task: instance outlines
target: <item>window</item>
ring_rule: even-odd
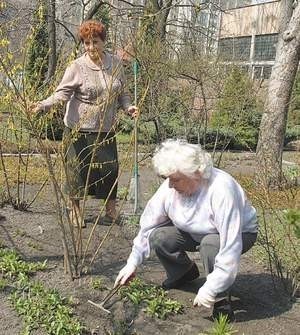
[[[278,39],[278,34],[270,34],[266,35],[261,35],[255,36],[254,51],[254,59],[259,61],[263,60],[267,61],[270,60],[274,60],[276,55],[276,46]]]
[[[250,36],[244,36],[246,37],[230,38],[221,39],[219,43],[219,53],[221,57],[225,60],[238,60],[242,61],[249,60],[250,56],[251,38]]]
[[[272,66],[264,66],[263,73],[263,78],[265,79],[269,79],[271,75],[272,70]]]
[[[261,79],[262,77],[263,70],[263,66],[254,66],[253,73],[254,79]]]
[[[227,10],[237,8],[245,7],[250,5],[254,5],[272,2],[277,1],[275,0],[221,0],[221,7],[223,10]]]
[[[266,65],[267,66],[260,65],[258,66],[254,66],[253,69],[253,77],[256,79],[269,79],[271,75],[272,70],[272,66]]]

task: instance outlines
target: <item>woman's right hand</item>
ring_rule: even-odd
[[[30,108],[28,109],[32,112],[30,113],[36,114],[41,111],[43,110],[43,109],[42,105],[38,102],[31,104]]]
[[[126,266],[121,269],[115,281],[114,286],[115,287],[119,285],[125,285],[129,280],[135,276],[136,266],[135,266],[131,264],[127,264]]]

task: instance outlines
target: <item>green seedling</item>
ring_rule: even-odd
[[[128,195],[129,190],[128,187],[123,187],[125,186],[121,187],[118,190],[118,194],[117,194],[119,199],[122,200],[126,200]]]
[[[8,298],[19,315],[23,316],[24,326],[22,334],[31,334],[33,330],[42,329],[49,335],[66,334],[78,335],[83,333],[83,327],[78,320],[73,317],[73,311],[67,299],[61,297],[57,290],[47,289],[40,283],[31,281],[29,275],[46,268],[46,261],[42,263],[30,263],[22,260],[15,251],[3,248],[0,248],[0,271],[4,277],[0,279],[0,290],[3,290],[8,284],[13,290]]]
[[[136,278],[130,282],[130,284],[126,287],[122,288],[120,293],[122,298],[126,298],[132,302],[133,304],[137,306],[141,304],[146,304],[146,310],[145,310],[148,315],[156,317],[160,319],[165,319],[171,314],[178,314],[183,312],[183,305],[176,301],[172,300],[167,297],[167,292],[160,288],[154,285],[144,284],[140,279]]]
[[[103,280],[102,278],[96,278],[92,280],[91,285],[94,290],[98,290],[103,291],[107,289],[108,288],[104,285]]]
[[[227,315],[222,315],[222,314],[218,317],[220,318],[215,319],[214,323],[213,328],[208,331],[204,333],[200,333],[199,335],[232,335],[237,333],[237,331],[233,329],[233,327],[234,326],[230,325]]]

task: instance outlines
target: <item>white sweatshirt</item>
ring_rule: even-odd
[[[246,232],[257,233],[257,223],[256,210],[252,207],[240,185],[228,173],[213,167],[210,179],[204,182],[197,193],[189,197],[182,195],[172,188],[169,188],[169,179],[165,180],[147,204],[140,220],[140,230],[134,241],[132,251],[126,263],[136,266],[140,265],[143,261],[145,257],[149,257],[150,252],[149,241],[150,234],[155,228],[164,224],[170,219],[175,226],[184,231],[190,233],[194,240],[199,241],[202,235],[213,233],[219,233],[220,237],[220,249],[215,259],[214,271],[208,275],[205,284],[201,287],[202,295],[213,300],[217,294],[223,292],[232,285],[237,275],[242,249],[242,232]]]

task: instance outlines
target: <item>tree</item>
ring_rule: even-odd
[[[45,80],[45,84],[51,80],[55,73],[57,61],[56,44],[56,37],[55,16],[55,0],[48,0],[47,4],[48,6],[48,15],[47,19],[48,27],[48,42],[49,46],[48,65],[48,69],[47,76]]]
[[[280,19],[279,38],[276,53],[276,57],[269,83],[267,96],[262,117],[257,148],[257,160],[263,172],[263,180],[266,186],[271,187],[279,187],[282,182],[282,154],[290,100],[293,86],[297,71],[300,58],[300,3],[292,0],[282,0],[280,4],[280,11],[281,15]]]
[[[217,129],[224,137],[224,141],[223,146],[226,147],[231,144],[235,147],[255,148],[257,140],[257,131],[260,120],[260,113],[252,81],[250,80],[248,76],[237,67],[233,67],[225,81],[221,95],[216,104],[215,110],[211,119],[210,125],[213,129]]]
[[[46,8],[44,5],[43,1],[39,1],[37,9],[35,13],[35,27],[32,33],[32,39],[29,47],[26,66],[26,76],[30,84],[31,85],[36,88],[40,87],[43,83],[47,75],[48,62],[47,60],[49,48],[48,39],[48,35],[46,15]]]

